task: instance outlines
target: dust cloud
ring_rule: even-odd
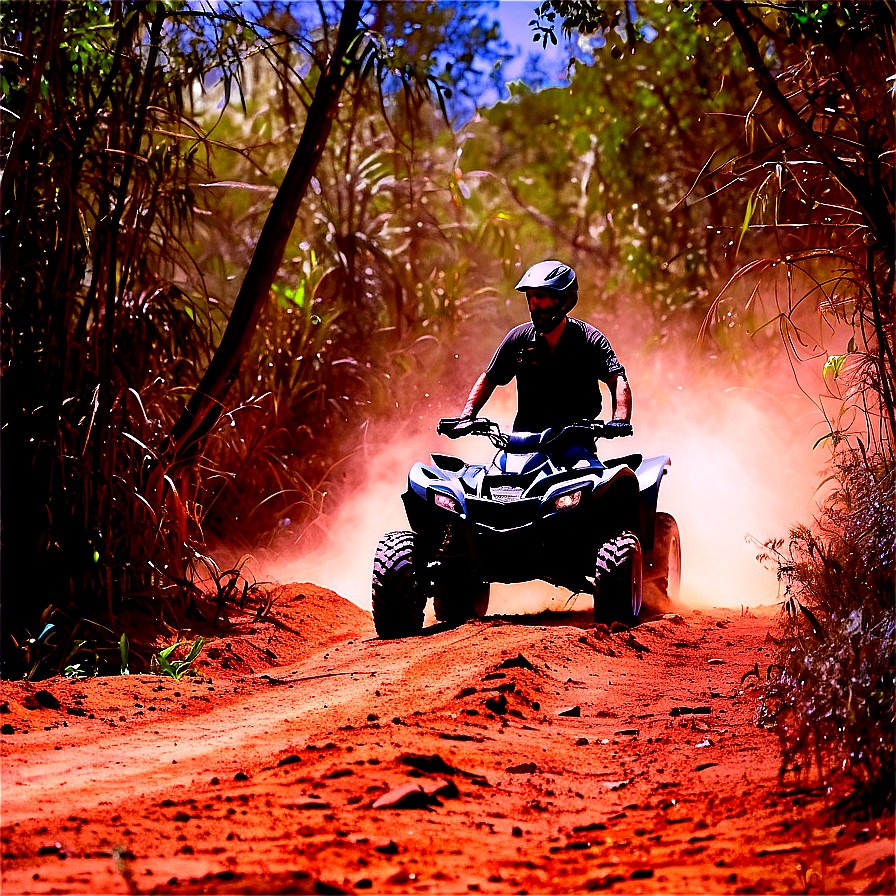
[[[742,608],[773,604],[779,597],[776,574],[758,563],[756,541],[785,536],[794,524],[812,520],[825,459],[822,452],[812,450],[818,411],[796,385],[782,352],[780,370],[764,376],[761,387],[746,385],[720,363],[717,373],[678,350],[625,353],[624,337],[611,338],[621,357],[626,357],[634,398],[634,437],[599,446],[605,458],[639,451],[645,456],[669,454],[673,464],[660,489],[659,509],[671,513],[679,523],[682,541],[682,605]],[[438,413],[432,419],[403,424],[401,432],[369,449],[367,459],[350,478],[355,493],[337,512],[321,521],[325,529],[324,546],[304,553],[301,544],[263,563],[258,577],[281,582],[310,581],[333,590],[365,609],[371,608],[370,583],[373,557],[378,540],[385,532],[408,528],[401,497],[410,467],[433,452],[458,455],[468,462],[488,462],[495,452],[487,440],[473,437],[452,441],[435,433]],[[490,613],[515,614],[586,609],[591,600],[541,582],[518,585],[493,585]],[[483,412],[508,428],[515,412],[515,386],[498,389]],[[458,414],[465,396],[458,396],[456,403],[441,408],[443,416]]]
[[[679,523],[682,543],[682,603],[688,606],[745,607],[770,604],[780,599],[776,574],[758,563],[756,542],[786,536],[793,524],[809,522],[814,515],[824,457],[812,450],[811,423],[815,411],[805,397],[780,390],[759,391],[754,388],[697,381],[673,386],[655,413],[641,416],[634,440],[645,455],[669,454],[673,462],[660,490],[659,509],[673,514]]]

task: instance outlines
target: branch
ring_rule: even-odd
[[[875,236],[883,245],[892,247],[894,238],[892,221],[889,215],[868,197],[862,181],[828,148],[817,132],[802,119],[781,91],[775,79],[762,58],[757,45],[741,15],[749,19],[750,14],[742,0],[712,3],[724,20],[728,23],[739,42],[761,92],[767,97],[783,120],[805,143],[831,174],[854,198]]]
[[[350,0],[344,6],[334,49],[315,91],[303,132],[283,182],[266,220],[219,346],[198,386],[162,448],[164,458],[169,464],[187,465],[197,457],[205,440],[220,418],[227,393],[238,375],[243,360],[250,346],[258,321],[283,257],[290,234],[304,197],[327,143],[343,86],[351,70],[348,58],[358,35],[361,2]]]

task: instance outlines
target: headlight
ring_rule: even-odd
[[[575,492],[563,495],[557,498],[554,503],[556,510],[561,511],[577,506],[580,501],[582,494],[582,490],[580,490]]]
[[[434,501],[436,505],[444,509],[454,512],[458,512],[458,503],[452,498],[450,496],[439,493],[434,493]]]

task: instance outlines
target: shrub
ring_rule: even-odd
[[[834,476],[837,485],[812,528],[801,526],[792,529],[789,541],[769,542],[764,557],[775,561],[785,589],[785,623],[778,664],[773,667],[760,709],[760,719],[776,727],[783,750],[781,774],[808,772],[813,765],[824,780],[839,770],[849,776],[855,785],[853,800],[874,811],[893,804],[896,773],[894,762],[894,675],[894,641],[896,634],[894,603],[894,478],[891,466],[866,457],[860,449],[843,449],[835,459]]]

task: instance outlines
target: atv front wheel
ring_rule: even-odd
[[[438,621],[454,625],[459,625],[467,621],[485,616],[488,610],[490,593],[490,583],[472,580],[451,583],[440,588],[433,595],[434,613]]]
[[[643,563],[641,546],[638,537],[632,532],[623,532],[603,544],[599,550],[596,558],[594,613],[595,621],[608,624],[619,622],[633,627],[637,622],[643,599]]]
[[[399,638],[417,634],[422,630],[426,598],[419,587],[415,562],[415,536],[413,532],[401,531],[386,534],[379,542],[375,553],[372,582],[372,606],[374,622],[378,636],[383,639]]]
[[[645,579],[648,586],[645,602],[649,604],[651,609],[660,612],[667,612],[679,599],[681,578],[681,544],[678,523],[669,513],[656,513],[654,547],[645,557]]]

